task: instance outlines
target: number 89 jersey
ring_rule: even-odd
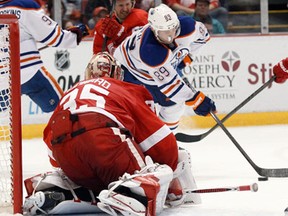
[[[186,16],[184,17],[179,17],[180,25],[181,30],[179,36],[176,37],[174,41],[173,46],[160,43],[154,35],[149,24],[145,25],[142,29],[135,32],[129,37],[124,40],[120,46],[115,50],[114,57],[128,70],[124,73],[130,72],[134,77],[136,79],[146,86],[157,86],[162,93],[168,98],[174,102],[183,102],[192,98],[194,94],[184,83],[176,71],[177,67],[189,53],[193,54],[197,53],[200,47],[205,44],[211,38],[205,26],[201,23],[196,21],[190,17]],[[133,82],[131,79],[127,80],[124,77],[124,81]]]

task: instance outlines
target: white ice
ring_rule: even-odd
[[[271,178],[267,181],[259,182],[257,173],[222,130],[219,128],[199,142],[193,143],[179,143],[179,145],[189,150],[192,156],[192,169],[199,189],[200,188],[208,188],[232,186],[247,185],[257,182],[259,187],[258,192],[242,191],[225,192],[202,194],[202,204],[197,206],[188,206],[170,209],[166,209],[160,216],[249,216],[284,216],[284,210],[288,205],[288,178]],[[288,124],[286,125],[281,125],[246,127],[227,127],[230,132],[254,162],[257,165],[263,168],[288,168]],[[23,141],[23,156],[24,178],[46,171],[51,170],[48,159],[45,145],[41,139],[31,139]],[[183,131],[192,134],[201,134],[209,129],[186,129]]]

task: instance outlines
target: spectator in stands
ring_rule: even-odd
[[[55,19],[54,13],[53,0],[47,0],[46,5],[47,3],[47,11],[45,12],[49,13],[47,15],[53,19]],[[62,18],[62,22],[61,25],[62,27],[66,26],[66,22],[64,18],[65,15],[67,10],[66,7],[65,2],[64,4],[63,0],[61,0],[61,8],[62,16],[61,14]]]
[[[148,11],[150,8],[155,7],[155,0],[144,0],[140,1],[139,9],[140,8],[144,10]]]
[[[93,12],[95,8],[100,7],[105,7],[107,8],[106,2],[109,0],[88,0],[88,1],[85,8],[85,18],[87,21],[91,19],[93,16]]]
[[[193,16],[194,19],[203,23],[204,23],[210,34],[222,34],[226,33],[222,24],[216,19],[212,18],[213,17],[209,14],[209,10],[210,0],[196,0],[195,5],[195,12]]]
[[[96,54],[102,51],[107,51],[112,55],[115,49],[127,36],[131,35],[133,31],[137,29],[141,26],[143,26],[148,23],[148,14],[145,10],[134,8],[135,0],[116,0],[116,3],[114,7],[114,12],[111,18],[108,16],[102,19],[96,24],[95,29],[93,48],[93,53]],[[105,37],[107,37],[107,41],[105,41]]]
[[[175,11],[177,14],[178,15],[192,15],[195,11],[195,0],[162,0],[162,1]],[[221,22],[224,28],[225,29],[226,29],[228,22],[228,12],[226,8],[220,6],[219,0],[211,0],[209,6],[209,14],[214,18]]]
[[[93,17],[89,20],[88,21],[88,27],[92,30],[94,30],[95,25],[97,24],[100,19],[105,17],[107,16],[109,12],[108,12],[107,8],[100,6],[101,7],[96,7],[93,12]]]
[[[65,20],[65,24],[64,28],[66,29],[68,28],[79,24],[82,23],[81,15],[81,11],[77,9],[73,9],[70,14],[66,16]]]

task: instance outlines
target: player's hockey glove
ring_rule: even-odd
[[[273,72],[276,77],[275,82],[277,83],[281,83],[285,82],[288,78],[288,58],[286,58],[282,60],[277,64],[273,67]]]
[[[216,107],[214,101],[210,99],[211,98],[205,96],[201,91],[198,91],[193,97],[191,100],[187,101],[186,100],[186,105],[191,106],[196,114],[201,116],[205,116],[209,114],[211,110],[212,112],[216,111]]]
[[[193,61],[192,55],[189,53],[189,54],[185,56],[185,57],[180,63],[177,68],[177,69],[181,69],[181,70],[185,68],[187,66],[191,65]]]
[[[89,35],[89,29],[86,25],[82,24],[77,24],[79,25],[69,27],[67,30],[72,32],[76,34],[77,36],[77,44],[78,46],[81,41],[82,39],[83,38],[88,35]]]
[[[125,38],[127,35],[125,31],[125,27],[119,23],[118,23],[116,19],[108,17],[105,17],[99,21],[101,26],[99,30],[99,33],[106,36],[114,42],[114,45],[118,46]]]

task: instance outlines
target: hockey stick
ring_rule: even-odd
[[[108,9],[109,13],[109,17],[111,18],[114,11],[115,3],[116,5],[116,0],[114,0],[110,1],[112,0],[106,1],[108,0],[104,1],[106,2],[106,8]],[[109,38],[105,35],[103,44],[102,45],[102,52],[106,51],[106,47],[108,39]]]
[[[288,168],[262,168],[256,165],[236,140],[222,123],[218,117],[212,112],[210,112],[210,113],[213,118],[225,133],[246,159],[249,163],[260,176],[271,177],[288,177]]]
[[[258,184],[256,183],[254,183],[250,185],[245,185],[233,187],[225,187],[215,188],[199,189],[191,190],[187,190],[184,192],[188,194],[191,193],[210,193],[221,192],[238,191],[246,191],[257,192],[258,190]]]
[[[225,116],[221,121],[223,123],[246,104],[257,95],[264,89],[268,86],[275,80],[276,76],[272,76],[270,79],[254,92],[236,107]],[[203,139],[216,129],[219,125],[217,124],[210,129],[206,132],[198,135],[190,135],[183,133],[176,133],[176,139],[181,142],[197,142]]]

